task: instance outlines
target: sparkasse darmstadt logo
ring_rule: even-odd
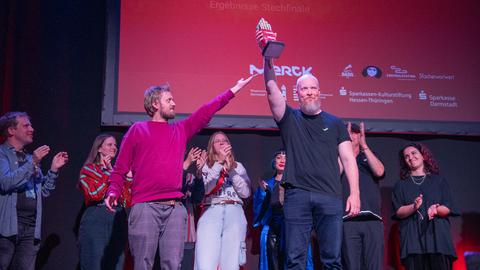
[[[420,100],[427,100],[427,92],[426,94],[425,90],[420,90],[419,95],[418,93],[419,99]]]

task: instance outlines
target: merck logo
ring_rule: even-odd
[[[295,66],[274,66],[275,75],[278,76],[282,76],[299,77],[305,74],[310,74],[312,70],[312,67],[307,67],[301,66],[303,67]],[[251,64],[250,65],[250,74],[253,75],[254,73],[263,74],[264,72],[263,67],[258,69],[255,65]]]

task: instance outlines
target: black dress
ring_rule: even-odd
[[[407,268],[408,264],[414,263],[418,266],[418,261],[424,259],[426,264],[431,264],[427,260],[431,259],[433,254],[434,261],[445,261],[448,265],[457,258],[450,232],[450,227],[449,216],[459,215],[457,209],[452,201],[451,193],[446,180],[442,176],[429,174],[423,179],[413,179],[409,177],[396,183],[392,194],[393,218],[400,220],[400,254],[402,261]],[[403,219],[398,219],[395,214],[401,206],[412,204],[417,196],[423,194],[423,203],[417,212]],[[446,206],[450,209],[450,214],[446,217],[436,217],[429,221],[427,210],[433,204],[438,204]]]

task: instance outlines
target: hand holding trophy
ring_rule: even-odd
[[[256,27],[256,38],[261,50],[262,50],[262,54],[265,58],[269,59],[274,58],[279,58],[284,48],[284,43],[276,40],[277,33],[273,32],[270,24],[262,17]]]

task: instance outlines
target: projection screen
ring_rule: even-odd
[[[480,109],[478,105],[480,85],[479,23],[480,12],[473,1],[405,1],[395,2],[373,1],[219,1],[215,0],[189,1],[125,0],[120,1],[108,1],[106,61],[102,125],[113,126],[127,126],[136,121],[148,119],[143,107],[143,91],[150,86],[169,82],[176,103],[177,121],[187,116],[204,103],[235,84],[237,80],[255,73],[263,74],[261,54],[255,40],[255,27],[260,18],[266,18],[285,46],[283,54],[275,61],[277,80],[288,105],[298,107],[298,97],[295,86],[297,78],[304,73],[312,73],[319,79],[322,96],[322,109],[347,121],[365,121],[370,132],[419,133],[466,135],[480,135]],[[263,78],[259,76],[216,115],[208,127],[248,129],[277,129],[269,110]]]

